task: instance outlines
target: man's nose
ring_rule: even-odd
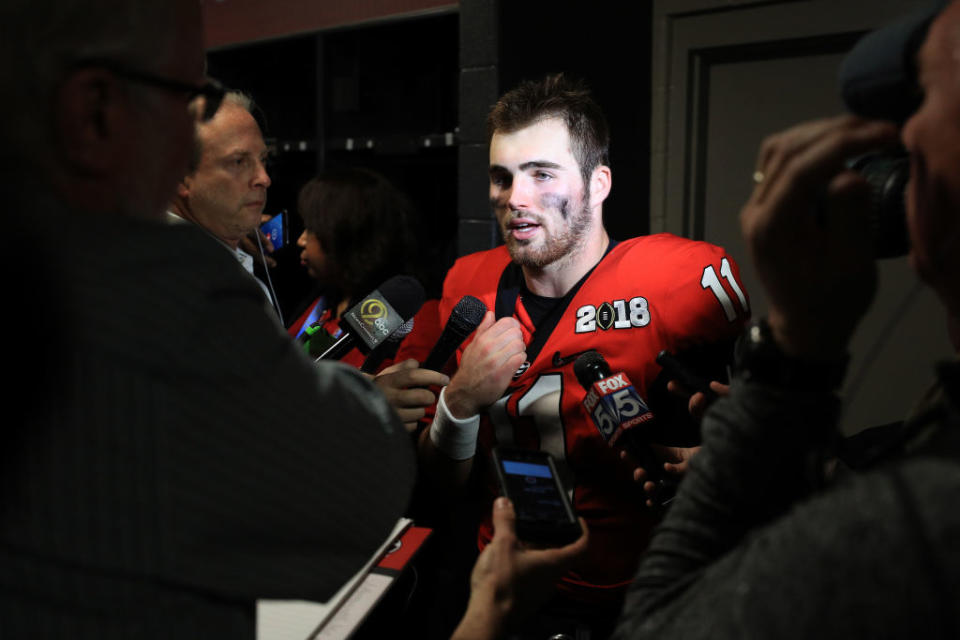
[[[253,180],[253,186],[267,188],[271,185],[271,180],[268,173],[266,165],[263,161],[258,161],[256,167],[256,173]]]
[[[529,208],[533,200],[533,188],[532,181],[527,177],[521,174],[514,177],[509,190],[507,203],[511,210],[523,210]]]

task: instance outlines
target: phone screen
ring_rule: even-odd
[[[565,544],[574,540],[581,534],[581,529],[568,500],[565,491],[556,475],[556,468],[551,457],[546,452],[508,449],[498,447],[493,450],[502,491],[513,503],[517,519],[517,534],[522,540],[549,545]]]
[[[504,460],[502,463],[506,484],[505,490],[514,502],[518,518],[533,521],[562,523],[570,519],[549,465],[509,460]]]
[[[280,249],[286,242],[285,217],[284,212],[280,212],[269,220],[261,225],[261,230],[270,240],[275,250]]]

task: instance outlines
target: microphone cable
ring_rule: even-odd
[[[286,326],[277,295],[276,295],[266,260],[266,258],[258,228],[254,232],[259,250],[262,265],[263,265],[268,287],[271,297],[271,303],[275,310],[282,326]]]

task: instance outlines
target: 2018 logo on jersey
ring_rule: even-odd
[[[575,332],[579,334],[597,331],[598,328],[605,331],[611,329],[627,329],[635,327],[643,327],[650,323],[650,312],[647,300],[642,297],[638,296],[627,300],[621,299],[610,302],[603,302],[598,305],[584,305],[577,309],[576,316]]]

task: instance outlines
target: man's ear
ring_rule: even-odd
[[[591,205],[595,205],[602,204],[604,200],[608,197],[612,184],[612,176],[610,168],[604,165],[600,165],[594,169],[591,176],[590,183],[590,201]]]
[[[71,168],[85,174],[101,174],[110,171],[117,161],[124,161],[118,152],[125,136],[122,130],[127,113],[124,109],[125,89],[115,75],[106,70],[94,68],[84,68],[72,72],[58,90],[55,115],[59,143],[62,147],[64,158]]]
[[[185,200],[189,199],[191,186],[192,181],[191,176],[186,176],[177,184],[176,191],[176,195],[181,198]]]

